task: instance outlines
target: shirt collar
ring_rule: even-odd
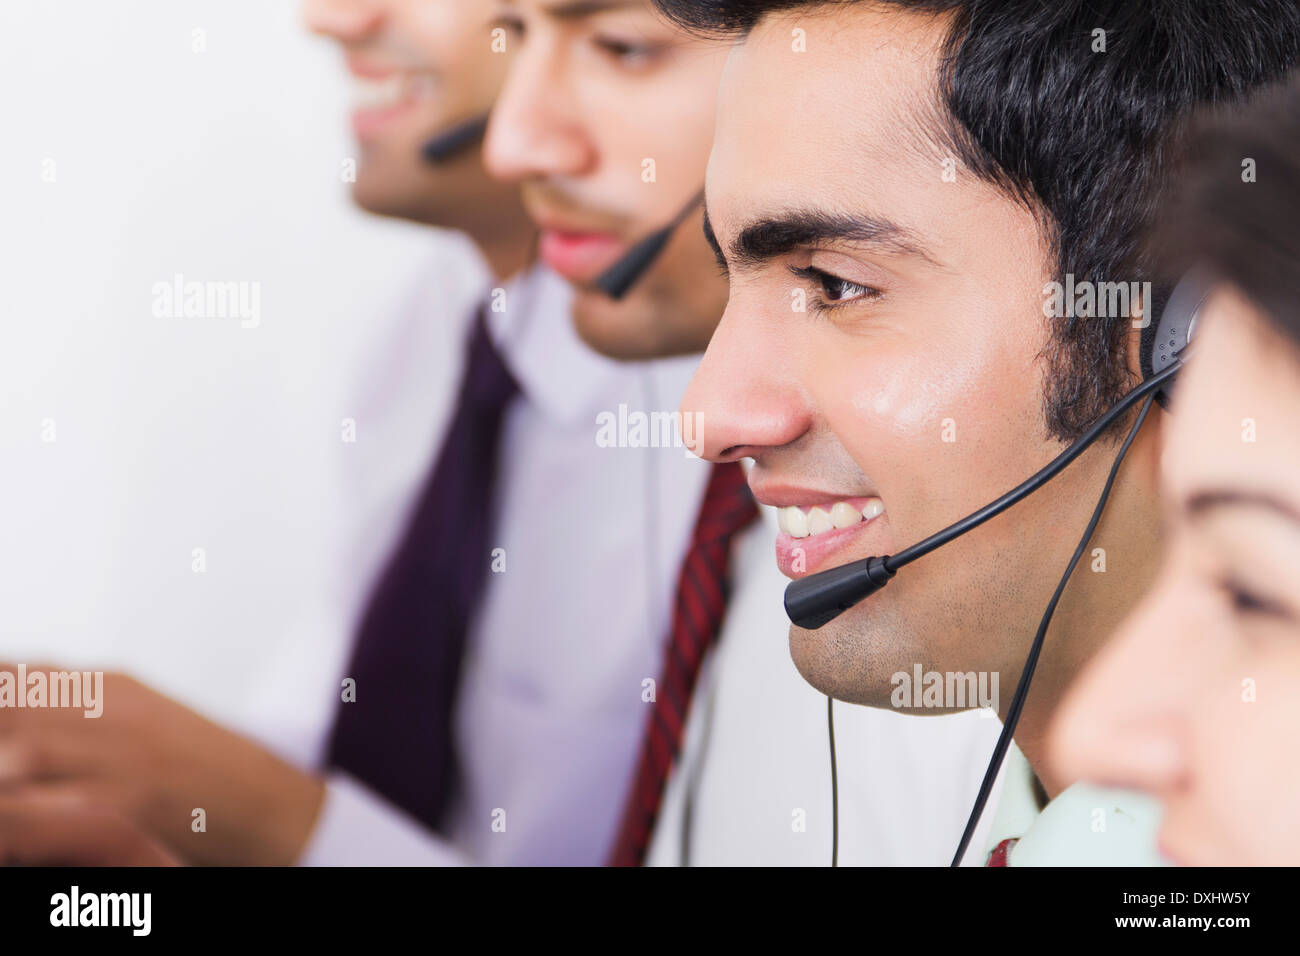
[[[567,281],[544,266],[534,265],[495,290],[489,302],[501,302],[499,306],[489,305],[488,326],[523,395],[551,419],[561,424],[575,424],[592,418],[608,405],[611,389],[641,363],[618,362],[594,351],[577,336],[572,319],[573,290]],[[673,407],[679,398],[680,394],[672,396]]]

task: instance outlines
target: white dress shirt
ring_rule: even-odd
[[[507,287],[504,311],[490,313],[492,330],[522,392],[507,414],[498,474],[496,547],[504,549],[505,570],[489,576],[480,612],[469,634],[456,714],[460,785],[446,840],[429,833],[345,774],[333,776],[304,864],[370,863],[601,864],[609,852],[636,760],[647,711],[641,697],[643,680],[658,679],[677,577],[709,470],[679,447],[601,447],[596,441],[600,413],[674,411],[699,357],[622,364],[600,356],[581,343],[573,329],[568,284],[540,268]],[[409,378],[442,394],[440,400],[418,399],[418,414],[398,414],[404,399],[396,396],[371,405],[408,422],[400,427],[368,422],[386,443],[415,442],[423,451],[416,456],[395,447],[397,474],[374,475],[386,488],[373,508],[370,539],[356,550],[357,559],[377,573],[440,443],[461,370],[447,365],[448,331],[411,327],[408,339],[391,353],[402,368],[388,369],[379,381],[410,396]],[[425,375],[418,368],[429,347],[438,368]],[[455,318],[454,342],[462,342],[469,315]],[[428,437],[415,439],[410,421],[428,422]]]

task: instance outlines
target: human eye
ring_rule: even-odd
[[[1280,620],[1292,620],[1292,615],[1285,606],[1250,588],[1235,579],[1229,577],[1220,581],[1220,587],[1232,606],[1233,612],[1244,617],[1256,616],[1267,617]]]
[[[592,41],[596,48],[620,66],[632,69],[644,68],[656,62],[666,49],[665,44],[624,38],[613,34],[596,34]]]
[[[489,25],[493,30],[502,29],[508,34],[518,39],[523,37],[525,33],[525,24],[522,18],[515,14],[509,13],[501,13],[493,18]]]
[[[883,295],[879,289],[849,280],[813,266],[790,267],[792,273],[810,283],[815,293],[814,308],[821,312],[843,307],[854,302],[876,299]]]

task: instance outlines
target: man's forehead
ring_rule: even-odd
[[[850,170],[882,162],[920,162],[934,169],[937,181],[945,162],[960,163],[950,132],[952,125],[938,93],[938,74],[947,21],[934,16],[898,15],[866,2],[832,9],[833,18],[822,5],[766,16],[732,51],[723,75],[719,101],[719,132],[724,133],[731,118],[741,137],[754,132],[756,119],[770,130],[783,129],[782,135],[820,142],[823,156]]]

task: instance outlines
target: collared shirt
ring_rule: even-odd
[[[995,866],[1105,866],[1150,867],[1172,865],[1158,853],[1158,836],[1161,812],[1159,801],[1138,792],[1077,783],[1065,789],[1040,810],[1030,796],[1032,770],[1021,752],[1013,745],[1007,753],[1005,773],[1010,786],[998,809],[987,839],[985,859]]]
[[[506,287],[488,321],[522,392],[507,414],[497,491],[497,537],[504,568],[489,577],[481,611],[470,633],[456,713],[460,787],[445,839],[426,832],[345,775],[333,778],[304,863],[369,863],[600,864],[608,852],[638,750],[645,716],[641,682],[658,677],[677,577],[709,469],[678,446],[628,447],[628,442],[662,439],[660,431],[616,427],[634,415],[675,410],[699,356],[640,363],[619,363],[600,356],[581,343],[572,327],[569,286],[550,272],[537,268]],[[417,403],[430,433],[417,457],[395,446],[401,480],[377,474],[390,490],[383,505],[370,509],[388,548],[401,526],[393,498],[414,496],[422,470],[429,468],[460,373],[439,346],[438,371],[423,375],[410,369],[430,342],[430,333],[415,327],[409,340],[391,351],[399,368],[380,377]],[[444,394],[441,402],[408,394],[411,375]],[[376,569],[385,550],[371,539],[354,551]],[[391,442],[412,441],[412,429],[373,424]],[[599,420],[615,422],[613,448],[598,444]],[[371,403],[396,414],[403,398]],[[446,344],[444,329],[431,337]]]

